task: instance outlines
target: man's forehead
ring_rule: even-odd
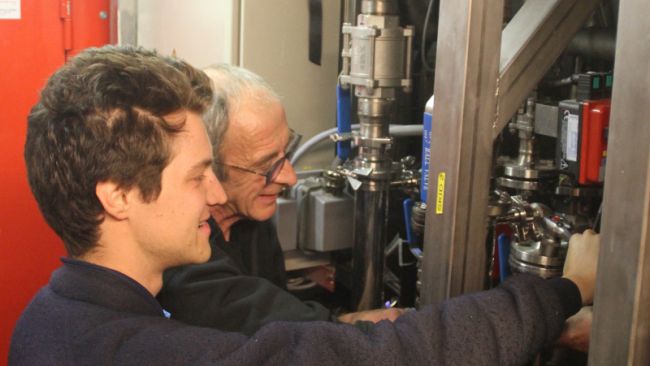
[[[222,156],[223,159],[227,159],[240,164],[250,165],[257,164],[264,164],[266,160],[276,158],[276,155],[283,152],[289,136],[289,129],[285,118],[276,116],[263,115],[264,111],[256,110],[253,108],[238,114],[238,118],[233,119],[228,127],[224,140],[224,149],[221,151],[225,154],[232,154],[237,156]]]
[[[183,128],[170,137],[170,146],[172,153],[172,157],[182,154],[198,161],[202,161],[211,157],[211,146],[201,117],[195,113],[191,112],[187,112],[183,114],[184,120]]]
[[[242,103],[231,113],[228,128],[226,134],[226,139],[230,137],[237,137],[255,141],[265,137],[277,130],[284,130],[288,131],[288,127],[283,107],[279,102],[275,102],[247,100]],[[228,131],[232,132],[230,135]]]

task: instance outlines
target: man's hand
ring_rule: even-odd
[[[396,320],[399,316],[405,313],[408,309],[396,308],[390,308],[386,309],[382,309],[370,310],[352,313],[345,314],[338,317],[338,320],[343,323],[353,324],[358,321],[368,321],[376,323],[382,320],[387,320],[392,321]]]
[[[599,235],[591,230],[587,230],[582,234],[576,234],[571,237],[569,244],[568,251],[564,266],[563,276],[576,284],[580,291],[583,305],[587,305],[593,302],[594,289],[598,258],[599,246]]]
[[[593,309],[590,307],[583,307],[578,313],[567,319],[564,329],[558,341],[558,344],[584,353],[588,352],[589,346],[591,325],[592,321]]]

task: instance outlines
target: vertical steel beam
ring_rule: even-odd
[[[493,133],[494,138],[498,135],[515,113],[522,102],[530,93],[555,61],[600,2],[600,0],[527,0],[502,32],[500,71],[498,114]]]
[[[482,289],[486,268],[485,238],[486,234],[486,216],[492,148],[492,125],[494,121],[497,101],[495,93],[499,69],[501,30],[503,19],[503,0],[476,1],[466,0],[442,0],[440,6],[440,17],[434,92],[436,96],[433,117],[431,154],[429,178],[430,185],[426,219],[421,300],[423,304],[433,303],[464,292]]]
[[[627,0],[620,3],[613,90],[604,196],[601,243],[589,361],[591,365],[650,365],[650,245],[650,120],[650,104],[648,100],[650,93],[650,24],[647,20],[650,4],[647,0]]]

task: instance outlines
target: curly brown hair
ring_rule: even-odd
[[[30,113],[24,154],[30,187],[47,222],[62,239],[69,254],[74,257],[81,256],[97,245],[99,237],[99,224],[103,221],[104,209],[95,193],[97,182],[110,181],[125,189],[137,188],[146,202],[154,201],[160,193],[162,171],[170,162],[172,155],[170,144],[175,134],[183,129],[184,122],[169,123],[164,117],[172,113],[185,110],[202,115],[213,97],[210,81],[203,72],[178,59],[162,56],[153,51],[127,46],[107,46],[84,50],[51,76],[41,94],[41,98]]]

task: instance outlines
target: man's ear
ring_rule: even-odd
[[[111,216],[117,220],[121,220],[126,219],[129,205],[129,201],[128,192],[115,183],[108,181],[103,182],[98,182],[96,186],[96,195],[103,206],[106,214]]]

